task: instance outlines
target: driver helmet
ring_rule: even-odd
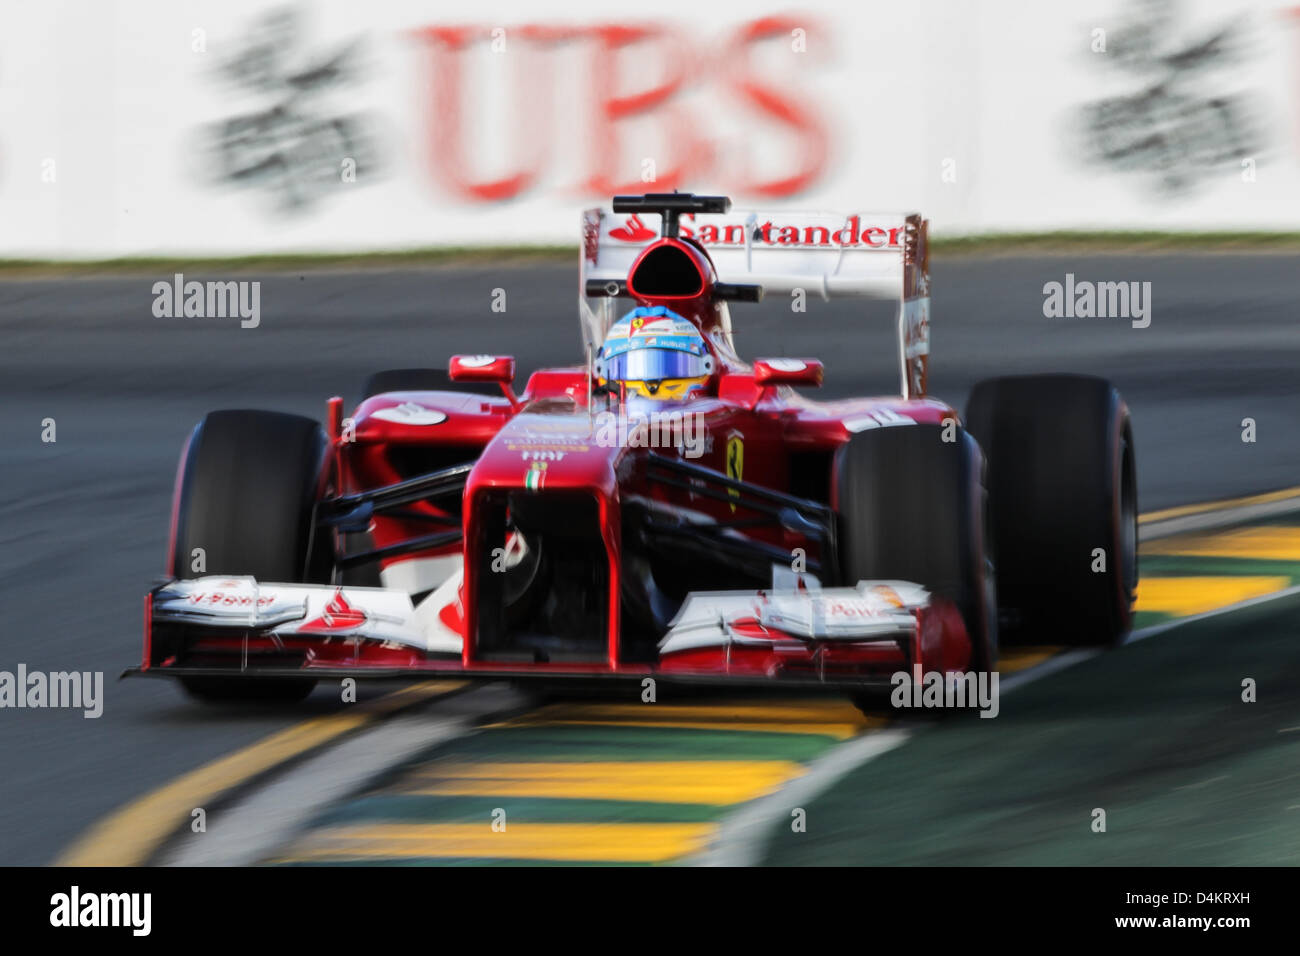
[[[636,308],[611,326],[595,360],[594,369],[599,385],[622,384],[627,394],[655,401],[683,400],[706,386],[715,364],[703,338],[692,322],[662,306]]]

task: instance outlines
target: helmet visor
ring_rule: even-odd
[[[616,381],[655,381],[669,379],[699,378],[707,374],[704,356],[676,349],[642,348],[628,351],[607,360],[605,378]]]

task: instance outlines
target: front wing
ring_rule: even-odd
[[[127,675],[163,677],[226,676],[244,678],[411,678],[454,675],[485,678],[642,680],[647,677],[680,683],[769,684],[865,689],[887,687],[896,672],[961,671],[969,666],[970,644],[959,612],[952,604],[907,581],[862,582],[855,588],[826,588],[798,579],[792,587],[760,591],[692,592],[659,643],[655,662],[609,664],[606,660],[508,662],[472,659],[454,628],[455,583],[414,605],[406,592],[382,588],[266,583],[247,577],[210,577],[161,583],[146,597],[144,656],[140,666],[126,671]]]

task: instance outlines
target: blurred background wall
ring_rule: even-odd
[[[268,0],[49,0],[7,5],[0,37],[0,257],[222,254],[573,242],[581,206],[616,192],[682,189],[731,194],[738,204],[819,209],[920,209],[939,235],[1066,229],[1294,230],[1300,203],[1300,3],[1100,0],[1067,4],[1009,0],[926,0],[905,4],[813,2],[794,9],[775,2],[622,4],[603,0],[514,0],[459,7],[416,0],[323,0],[295,5]]]

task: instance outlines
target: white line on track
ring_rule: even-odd
[[[777,821],[790,819],[792,811],[808,802],[852,770],[905,743],[914,731],[910,726],[896,726],[860,736],[834,747],[814,760],[806,773],[775,792],[746,804],[725,819],[707,850],[686,862],[698,866],[752,866],[761,863],[769,832]]]
[[[1131,633],[1124,643],[1131,644],[1187,624],[1230,613],[1300,593],[1300,585],[1295,585],[1275,592],[1246,599],[1236,603],[1213,609],[1190,616],[1159,623]]]
[[[474,725],[489,716],[518,709],[527,698],[505,684],[494,683],[432,702],[425,711],[392,717],[337,743],[288,768],[271,782],[224,806],[208,808],[206,833],[183,831],[172,838],[158,859],[160,865],[191,866],[247,866],[256,864],[290,842],[305,825],[331,805],[361,791],[377,777],[431,747],[472,732]]]
[[[1139,526],[1139,541],[1145,541],[1195,531],[1205,531],[1232,525],[1295,512],[1300,505],[1300,494],[1268,502],[1227,507],[1223,509],[1169,518]]]

